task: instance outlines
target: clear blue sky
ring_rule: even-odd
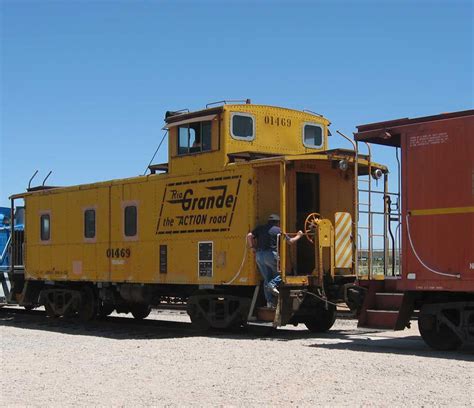
[[[0,3],[1,23],[1,156],[0,205],[8,205],[7,195],[24,191],[30,177],[37,168],[40,172],[36,181],[41,181],[50,169],[54,171],[48,182],[55,185],[68,185],[142,174],[161,137],[164,111],[183,108],[198,109],[210,101],[250,97],[254,103],[277,105],[320,112],[332,121],[332,129],[352,133],[358,124],[404,117],[413,117],[473,108],[473,1],[252,1],[4,1]],[[376,161],[394,163],[385,151],[376,150]],[[331,139],[331,147],[350,146],[337,136]],[[166,162],[165,145],[154,162]]]

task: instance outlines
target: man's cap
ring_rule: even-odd
[[[270,221],[280,221],[280,218],[278,214],[271,214],[268,219]]]

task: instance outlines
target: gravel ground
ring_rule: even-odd
[[[286,405],[307,406],[474,406],[474,348],[451,353],[434,352],[426,347],[419,336],[415,321],[410,330],[394,332],[357,329],[354,320],[338,320],[331,331],[322,335],[310,334],[301,327],[280,329],[271,334],[256,329],[232,333],[214,332],[204,336],[193,330],[186,315],[181,312],[156,311],[144,322],[139,323],[123,315],[110,317],[103,321],[82,325],[77,322],[49,319],[40,310],[28,313],[4,307],[0,312],[2,373],[0,377],[0,405],[5,406],[280,406]]]

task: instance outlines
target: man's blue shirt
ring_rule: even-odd
[[[258,226],[252,231],[252,235],[257,239],[257,250],[268,250],[277,251],[277,237],[281,232],[281,228],[275,225],[269,223],[267,224]]]

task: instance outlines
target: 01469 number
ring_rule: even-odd
[[[106,250],[106,254],[107,258],[126,258],[130,257],[131,253],[131,252],[130,248],[109,248]]]
[[[285,127],[291,127],[292,123],[291,119],[286,118],[276,117],[270,115],[266,115],[264,118],[265,125],[266,124]]]

